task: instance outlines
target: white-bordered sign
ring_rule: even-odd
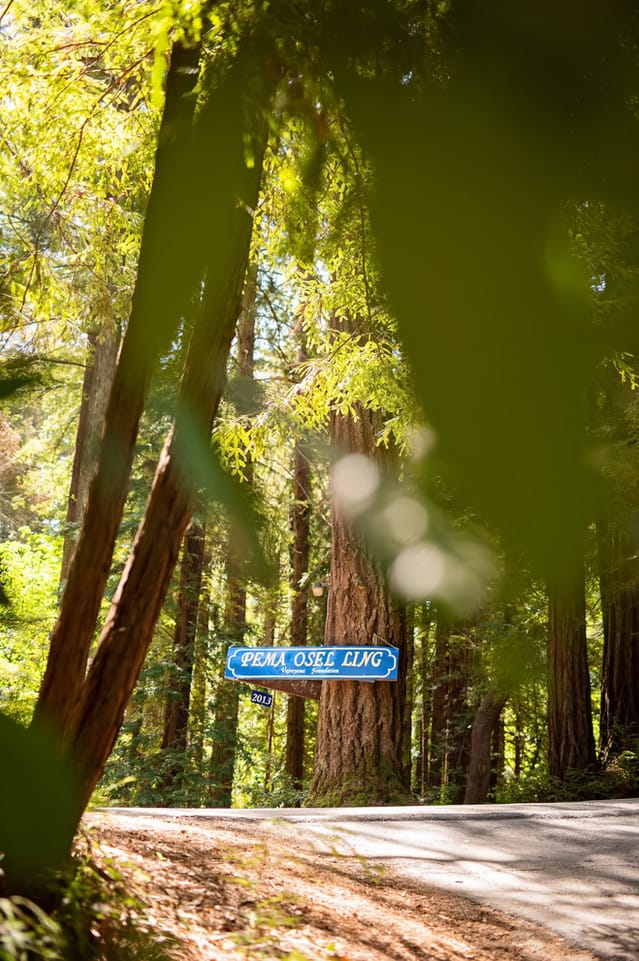
[[[264,647],[258,648],[234,647],[229,649],[226,660],[225,677],[237,680],[286,679],[396,681],[398,672],[399,649],[389,646],[320,646],[314,647]]]
[[[254,703],[264,707],[271,707],[273,703],[273,695],[267,691],[253,690],[250,697],[251,703]]]

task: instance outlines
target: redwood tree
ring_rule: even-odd
[[[320,700],[314,770],[307,804],[312,805],[363,805],[399,802],[407,798],[407,788],[404,782],[403,744],[406,674],[405,611],[392,597],[381,566],[356,535],[351,524],[339,511],[333,497],[331,559],[327,614],[327,643],[366,645],[375,643],[375,636],[399,648],[399,679],[395,682],[324,681]],[[358,405],[355,414],[334,412],[331,417],[332,439],[341,451],[365,455],[384,467],[388,454],[377,446],[377,432],[381,426],[381,417]]]
[[[190,517],[198,484],[211,485],[204,465],[211,427],[224,387],[227,358],[239,311],[251,236],[252,212],[256,208],[266,137],[266,114],[274,79],[256,46],[248,40],[198,113],[193,135],[193,179],[201,188],[198,224],[208,219],[211,229],[208,243],[198,257],[206,256],[206,276],[191,294],[197,304],[197,314],[180,391],[178,413],[160,456],[147,507],[104,625],[90,670],[74,701],[68,726],[68,741],[82,767],[82,804],[86,803],[117,737],[126,707],[141,668]],[[247,165],[247,144],[253,152]]]
[[[132,307],[115,374],[105,417],[100,456],[88,496],[87,507],[69,571],[56,625],[52,632],[48,659],[35,712],[35,720],[44,719],[65,732],[80,693],[127,492],[139,422],[154,365],[186,311],[202,255],[191,247],[195,232],[184,219],[192,210],[188,161],[201,49],[174,45],[167,77],[165,105],[158,141],[154,179],[146,215]]]
[[[468,634],[469,625],[460,623],[454,625],[440,614],[437,623],[433,663],[430,777],[430,784],[438,792],[443,790],[450,801],[457,802],[463,798],[470,757],[469,716],[467,701],[471,662],[470,645]]]
[[[631,533],[620,525],[601,521],[599,525],[599,542],[600,574],[604,639],[601,686],[600,731],[600,751],[604,763],[632,746],[639,735],[639,566],[636,543]]]
[[[463,803],[479,803],[485,801],[491,784],[494,735],[503,709],[509,696],[491,687],[484,695],[478,708],[471,728],[470,759]]]
[[[591,690],[587,654],[586,627],[585,584],[583,557],[576,556],[570,578],[565,571],[549,582],[548,667],[548,706],[549,772],[555,777],[562,779],[571,771],[585,771],[595,767],[595,750],[592,721]]]

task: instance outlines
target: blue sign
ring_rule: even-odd
[[[250,697],[251,703],[255,703],[265,707],[271,707],[273,702],[273,695],[269,692],[257,690],[253,690]]]
[[[397,679],[399,650],[393,647],[369,646],[320,646],[314,647],[265,647],[257,648],[235,647],[229,649],[226,660],[225,677],[236,680],[287,679],[392,681]]]

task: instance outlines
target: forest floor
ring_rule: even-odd
[[[110,818],[108,814],[91,814],[85,820],[103,858],[112,861],[145,907],[145,922],[181,942],[175,957],[188,961],[239,961],[243,959],[279,959],[289,961],[542,961],[593,961],[593,955],[570,946],[560,937],[544,929],[435,888],[407,881],[365,859],[321,851],[290,831],[241,822],[135,816]]]

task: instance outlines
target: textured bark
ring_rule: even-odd
[[[249,212],[256,207],[266,135],[262,121],[262,103],[258,104],[249,130],[254,134],[261,128],[264,139],[255,146],[253,168],[245,168],[245,78],[240,70],[203,106],[198,119],[202,141],[197,145],[202,164],[208,166],[212,192],[203,199],[205,211],[213,204],[217,219],[207,251],[210,258],[203,299],[189,349],[176,418],[160,456],[147,507],[105,623],[94,659],[71,720],[72,746],[82,766],[85,804],[98,780],[121,726],[124,712],[142,666],[165,595],[194,502],[193,476],[184,460],[195,431],[203,444],[207,443],[224,386],[230,345],[239,311],[250,242],[252,222]],[[225,160],[221,164],[221,180],[216,181],[211,165],[212,141],[224,140]]]
[[[62,585],[66,581],[73,551],[77,541],[76,527],[83,517],[88,497],[89,486],[98,462],[101,434],[116,364],[119,341],[119,333],[114,327],[106,326],[99,331],[91,331],[88,335],[90,354],[84,374],[66,518],[67,529],[64,538],[60,580]]]
[[[337,512],[333,504],[331,563],[327,618],[327,643],[336,645],[373,644],[375,634],[400,649],[398,682],[370,682],[324,681],[320,701],[314,769],[308,805],[357,805],[392,803],[407,799],[403,781],[403,743],[406,671],[405,620],[403,609],[393,601],[381,568],[356,538],[352,529]],[[358,408],[357,418],[335,412],[332,417],[332,436],[339,450],[364,453],[383,462],[385,456],[375,445],[378,418],[369,411]]]
[[[581,772],[595,766],[595,753],[591,708],[591,691],[588,667],[585,614],[585,582],[582,558],[573,568],[573,577],[549,583],[548,670],[548,709],[549,769],[552,776],[562,779],[572,770]]]
[[[493,735],[508,696],[491,689],[484,694],[472,725],[471,738],[470,761],[464,797],[464,803],[480,803],[485,801],[490,787],[492,769]]]
[[[173,643],[173,667],[166,698],[163,738],[161,748],[184,753],[186,749],[195,643],[199,614],[199,606],[204,556],[205,528],[196,521],[191,521],[183,542],[178,608]],[[168,780],[168,788],[178,773],[177,768]]]
[[[115,541],[126,497],[139,422],[155,360],[168,343],[188,302],[199,260],[188,241],[193,231],[183,230],[190,209],[178,186],[185,181],[186,157],[194,108],[193,92],[198,76],[199,50],[174,46],[167,78],[165,107],[158,142],[154,180],[148,204],[131,313],[120,352],[107,407],[98,466],[89,491],[83,522],[70,566],[58,619],[51,635],[48,660],[35,711],[36,719],[45,719],[64,734],[76,704],[85,675],[88,656],[111,563]]]
[[[308,570],[310,542],[310,469],[309,452],[301,442],[296,442],[293,455],[293,501],[291,512],[292,543],[291,548],[291,576],[292,596],[290,638],[291,646],[303,646],[307,644],[308,622],[308,584],[300,585]],[[304,753],[305,711],[304,700],[296,697],[290,697],[287,706],[285,769],[295,788],[300,789],[304,778]]]
[[[148,505],[100,637],[97,652],[89,671],[72,719],[73,747],[83,766],[87,802],[113,746],[123,719],[125,709],[138,677],[157,621],[177,558],[182,537],[189,521],[195,493],[183,469],[183,443],[174,424],[160,457]],[[220,399],[224,375],[224,353],[229,349],[232,332],[227,330],[226,337],[216,344],[216,349],[199,356],[211,359],[210,377],[215,372],[218,382],[217,388],[209,382],[206,397],[212,419]]]
[[[604,763],[631,747],[639,735],[639,563],[636,546],[628,536],[613,526],[602,521],[598,524],[600,577],[604,635],[601,687],[600,740],[600,755]]]

